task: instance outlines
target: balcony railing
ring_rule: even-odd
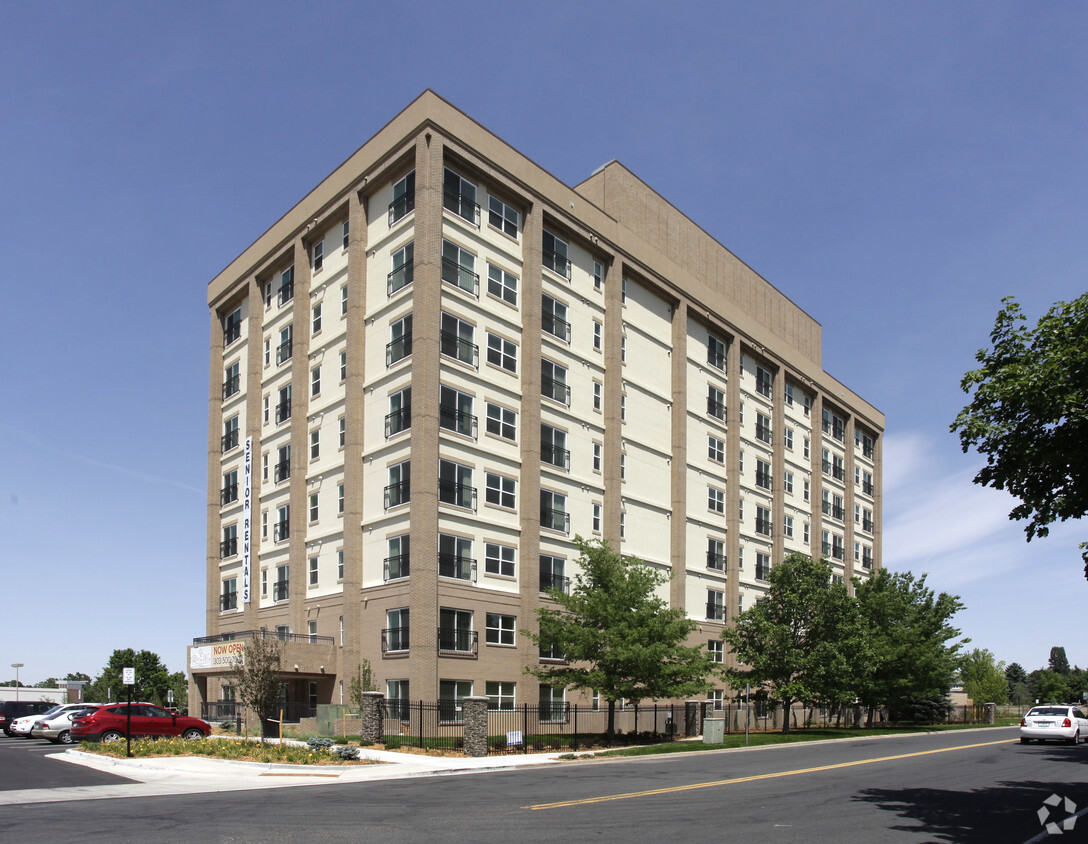
[[[237,538],[222,540],[220,546],[220,557],[225,558],[233,556],[237,554]]]
[[[276,405],[275,412],[275,420],[277,424],[280,424],[291,418],[291,403],[287,400]]]
[[[220,610],[225,611],[232,610],[237,608],[237,591],[228,592],[222,593],[220,597]]]
[[[840,442],[844,442],[845,428],[843,424],[835,422],[832,427],[832,434],[833,438]]]
[[[397,628],[389,628],[381,630],[381,651],[383,654],[392,653],[401,653],[409,651],[409,627],[399,627]]]
[[[278,305],[283,306],[293,298],[293,279],[292,281],[281,284],[278,293]]]
[[[413,283],[414,271],[413,261],[406,261],[405,263],[391,271],[387,276],[387,295],[392,295],[399,290]]]
[[[568,280],[571,278],[571,262],[564,256],[554,251],[546,249],[542,251],[542,263],[544,267]]]
[[[770,380],[766,379],[758,379],[756,385],[756,392],[765,397],[770,398],[772,394],[772,386]]]
[[[571,391],[569,386],[563,381],[546,376],[542,376],[542,395],[557,402],[566,406],[570,406],[571,396]]]
[[[755,482],[757,486],[767,490],[772,490],[772,475],[768,472],[758,472],[757,470]]]
[[[831,546],[829,542],[821,542],[821,553],[824,557],[831,555]]]
[[[863,519],[862,524],[862,529],[866,532],[872,533],[874,529],[874,521],[871,519]]]
[[[831,476],[837,480],[841,481],[844,480],[844,467],[839,464],[833,464],[832,467]]]
[[[439,627],[437,631],[438,635],[438,650],[440,654],[468,656],[476,656],[478,651],[478,631]]]
[[[231,641],[239,641],[247,639],[275,640],[285,642],[311,644],[334,645],[334,637],[303,634],[297,634],[268,630],[247,630],[219,634],[211,636],[193,638],[193,645],[203,645]]]
[[[238,500],[238,483],[233,483],[225,486],[221,489],[221,505],[225,506]]]
[[[542,327],[544,331],[568,343],[571,341],[571,327],[570,323],[550,313],[544,312],[542,315]]]
[[[241,322],[235,323],[228,323],[225,330],[224,337],[224,345],[228,346],[237,340],[241,337]]]
[[[283,580],[285,581],[276,581],[273,585],[273,601],[281,601],[289,599],[289,581]]]
[[[455,554],[438,553],[438,576],[475,582],[477,574],[477,560],[470,558],[462,557]]]
[[[480,206],[469,197],[452,190],[443,190],[443,207],[479,228],[481,212]]]
[[[874,447],[871,445],[867,445],[863,444],[863,448],[862,450],[864,458],[872,459],[874,455]]]
[[[771,568],[769,564],[756,564],[755,571],[755,576],[757,580],[764,581],[768,581]]]
[[[473,439],[477,439],[478,421],[476,416],[446,405],[439,405],[439,417],[440,427],[450,430]]]
[[[725,617],[725,608],[723,604],[714,602],[708,602],[706,606],[706,617],[708,620],[719,621],[724,621]]]
[[[412,351],[412,334],[409,332],[393,340],[386,345],[386,364],[389,366],[411,355]]]
[[[831,508],[831,512],[832,518],[843,522],[845,513],[844,508],[841,506],[836,505]]]
[[[545,463],[569,471],[570,469],[570,450],[554,445],[541,444],[541,460]]]
[[[383,579],[387,581],[404,578],[410,575],[410,554],[402,554],[385,558],[383,569]]]
[[[757,425],[756,428],[756,438],[761,441],[768,444],[772,443],[772,431],[769,426]]]
[[[293,341],[288,340],[278,345],[276,355],[277,364],[281,364],[288,360],[292,357]]]
[[[718,370],[725,371],[727,363],[727,356],[725,351],[717,351],[712,347],[708,347],[708,353],[707,362]]]
[[[442,280],[478,298],[479,294],[479,275],[472,270],[459,264],[455,260],[443,257],[442,262]]]
[[[409,429],[411,425],[411,407],[410,405],[389,413],[385,418],[385,435],[387,438],[395,434]]]
[[[862,487],[863,493],[869,496],[872,496],[874,491],[874,485],[870,482],[863,482]]]
[[[569,591],[569,578],[563,575],[541,570],[539,579],[540,583],[540,591],[545,592],[552,589],[556,589],[566,595]]]
[[[222,436],[221,441],[222,451],[225,452],[237,447],[239,444],[239,432],[236,428],[232,430],[228,431]]]
[[[767,519],[760,519],[756,519],[755,529],[756,533],[765,536],[772,536],[772,522]]]
[[[226,379],[223,384],[223,399],[226,399],[240,391],[240,374],[236,374]]]
[[[844,550],[843,546],[835,543],[832,547],[832,557],[835,559],[842,560],[844,555]]]
[[[274,537],[274,541],[279,542],[289,539],[290,533],[290,525],[288,521],[282,521],[275,523],[273,533]]]
[[[560,532],[565,534],[570,532],[570,515],[566,511],[551,508],[541,507],[540,513],[541,519],[541,526],[547,529]]]
[[[862,564],[863,568],[868,569],[873,569],[873,557],[868,554],[863,554],[862,560]]]
[[[274,467],[274,471],[273,475],[275,484],[281,482],[290,478],[290,462],[285,460],[277,463]]]
[[[439,502],[476,511],[477,503],[477,491],[475,487],[457,482],[443,480],[439,479]]]
[[[725,403],[708,398],[707,403],[707,414],[721,421],[727,420],[727,409]]]
[[[707,554],[707,568],[712,570],[721,571],[725,571],[727,566],[727,555],[708,551]]]
[[[391,484],[385,487],[384,492],[384,508],[387,510],[400,505],[407,504],[410,500],[410,480],[406,480]]]
[[[412,211],[414,210],[415,195],[413,190],[412,192],[403,194],[395,199],[389,204],[388,211],[388,222],[390,226]]]
[[[477,345],[450,332],[440,331],[441,353],[478,369],[479,350]]]

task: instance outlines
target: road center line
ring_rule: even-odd
[[[665,794],[789,776],[819,772],[935,754],[990,746],[1009,743],[1008,738],[997,741],[936,749],[911,753],[853,761],[822,766],[700,783],[597,797],[526,806],[521,808],[532,810],[550,809]]]

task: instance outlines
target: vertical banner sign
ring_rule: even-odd
[[[253,441],[252,437],[247,437],[245,441],[244,462],[244,479],[242,525],[243,530],[242,545],[243,566],[242,581],[243,605],[249,603],[251,599],[251,548],[252,526],[252,455]]]

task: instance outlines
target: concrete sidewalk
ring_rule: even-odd
[[[123,759],[88,753],[73,749],[48,757],[57,761],[78,764],[134,780],[130,783],[62,788],[17,790],[0,792],[0,805],[148,796],[157,796],[391,780],[428,776],[441,776],[500,770],[555,763],[559,754],[516,754],[478,758],[464,757],[439,757],[362,748],[359,756],[379,764],[312,766],[222,760],[205,757],[151,757]]]

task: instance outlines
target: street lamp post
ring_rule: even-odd
[[[11,665],[16,671],[16,700],[20,699],[19,698],[19,669],[25,665],[22,663],[12,663]]]

